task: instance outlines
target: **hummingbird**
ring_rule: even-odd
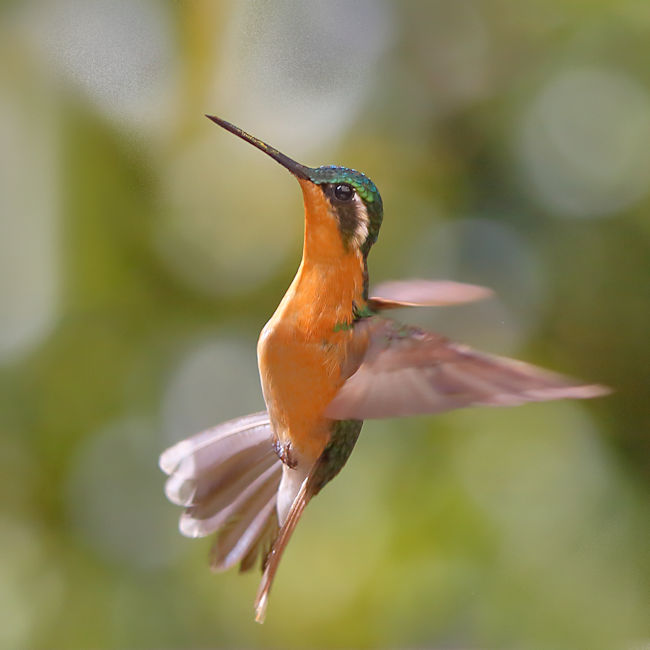
[[[261,557],[262,578],[255,601],[255,621],[263,623],[273,580],[285,548],[308,503],[343,468],[356,443],[364,420],[438,413],[469,406],[515,406],[523,403],[571,398],[592,398],[610,392],[606,386],[585,383],[523,362],[477,351],[433,332],[399,323],[382,315],[395,308],[455,305],[489,297],[492,291],[480,286],[448,281],[410,280],[384,283],[369,292],[368,254],[377,240],[383,217],[383,203],[377,187],[366,175],[348,167],[329,165],[312,168],[302,165],[271,146],[219,117],[207,115],[210,120],[272,157],[297,179],[303,194],[305,219],[302,259],[296,275],[272,317],[263,328],[257,344],[258,367],[266,410],[225,422],[179,442],[162,453],[158,464],[168,476],[164,491],[170,501],[185,508],[179,523],[180,533],[191,538],[217,533],[211,551],[211,568],[221,572],[239,563],[241,572],[251,569]]]

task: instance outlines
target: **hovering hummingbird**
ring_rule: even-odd
[[[583,383],[516,360],[481,353],[434,333],[382,318],[382,312],[399,307],[453,305],[485,298],[492,293],[483,287],[446,281],[419,280],[385,283],[369,294],[367,258],[372,245],[376,242],[383,217],[382,199],[374,183],[361,172],[339,166],[306,167],[219,117],[206,117],[266,153],[295,176],[303,192],[305,215],[303,258],[293,282],[259,337],[257,348],[259,370],[266,411],[231,420],[180,442],[161,453],[160,468],[169,475],[164,491],[171,502],[185,507],[179,525],[181,533],[193,538],[217,533],[211,554],[211,567],[218,572],[239,563],[242,571],[250,569],[260,555],[263,574],[255,602],[256,620],[263,623],[270,591],[282,554],[307,504],[344,466],[353,449],[365,419],[431,414],[469,406],[511,406],[529,402],[571,398],[592,398],[609,392],[605,386]]]

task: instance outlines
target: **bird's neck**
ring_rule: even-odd
[[[321,190],[313,183],[302,182],[305,206],[305,223],[303,255],[298,272],[277,311],[274,318],[306,333],[312,332],[316,336],[327,335],[331,331],[342,331],[353,322],[355,307],[362,310],[366,303],[367,277],[366,258],[357,247],[345,243],[339,230],[336,219],[330,212],[330,207]]]
[[[365,261],[359,256],[351,254],[340,257],[335,261],[313,260],[305,253],[298,271],[280,306],[284,318],[293,321],[296,328],[304,332],[317,331],[324,334],[344,330],[353,323],[355,306],[360,310],[365,304],[364,290],[365,282]]]

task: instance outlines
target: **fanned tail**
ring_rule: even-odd
[[[171,502],[186,507],[178,522],[181,533],[189,537],[203,537],[215,532],[217,536],[211,555],[211,567],[217,571],[225,570],[239,562],[241,571],[253,567],[257,555],[263,555],[278,531],[276,505],[277,493],[282,471],[282,464],[275,453],[272,444],[272,430],[267,412],[261,412],[226,422],[180,442],[167,450],[160,456],[160,468],[169,475],[164,491]]]

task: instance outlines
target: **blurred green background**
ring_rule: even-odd
[[[278,1],[6,0],[0,6],[0,474],[0,648],[37,648],[390,647],[554,649],[643,648],[650,638],[650,452],[650,195],[650,3],[645,0]],[[548,403],[503,410],[473,409],[434,418],[369,422],[346,469],[310,506],[283,560],[264,627],[253,624],[252,603],[259,575],[212,575],[207,568],[208,540],[188,541],[177,533],[178,509],[166,502],[156,456],[168,445],[208,425],[262,408],[255,356],[256,337],[298,268],[302,233],[302,200],[295,180],[267,157],[208,122],[206,111],[231,120],[308,165],[340,163],[366,171],[382,190],[385,224],[370,258],[371,279],[446,278],[492,286],[499,297],[478,305],[401,313],[400,318],[442,331],[461,341],[615,387],[615,395],[588,403]]]

